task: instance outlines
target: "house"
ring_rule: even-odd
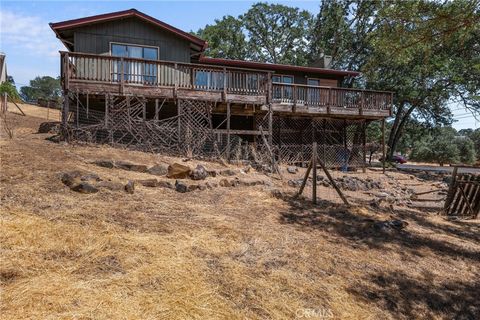
[[[320,68],[212,58],[203,55],[208,43],[199,38],[134,9],[49,24],[68,51],[60,52],[62,88],[65,99],[63,110],[63,123],[71,138],[138,147],[149,150],[186,154],[196,156],[220,156],[243,158],[255,157],[268,145],[278,159],[290,163],[306,161],[310,157],[312,141],[318,142],[318,152],[329,165],[337,165],[347,162],[358,167],[365,164],[365,129],[369,122],[384,119],[391,114],[392,93],[344,88],[340,86],[345,78],[359,76],[357,72]]]

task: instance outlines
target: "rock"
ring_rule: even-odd
[[[135,185],[134,181],[132,181],[130,180],[124,187],[125,191],[130,194],[133,194],[134,193]]]
[[[175,190],[178,192],[182,193],[186,193],[188,191],[188,187],[186,183],[182,181],[176,180],[175,185]]]
[[[388,232],[394,230],[400,230],[408,226],[408,222],[401,220],[389,220],[387,221],[383,221],[375,222],[373,225],[374,229],[378,231],[386,231]]]
[[[92,163],[94,164],[101,167],[110,168],[114,168],[114,162],[110,160],[97,160]]]
[[[160,176],[166,175],[168,172],[168,167],[165,165],[161,164],[157,164],[147,169],[147,172],[150,174]]]
[[[136,182],[140,184],[145,187],[157,187],[158,185],[158,181],[155,179],[145,179],[143,180],[137,180]]]
[[[287,184],[292,187],[297,188],[301,186],[303,181],[303,179],[294,179],[296,180],[290,179],[292,180],[288,180]],[[306,185],[308,186],[312,184],[308,179]]]
[[[125,170],[139,172],[147,172],[148,169],[146,165],[143,165],[135,164],[125,161],[116,161],[115,164],[116,167]]]
[[[224,169],[219,172],[219,175],[224,176],[234,176],[238,173],[234,170],[230,169]]]
[[[205,184],[205,185],[208,189],[212,189],[218,187],[218,183],[214,182],[207,181]]]
[[[163,188],[175,189],[175,185],[168,181],[160,180],[159,179],[157,186]]]
[[[190,167],[181,164],[175,163],[168,167],[168,171],[167,176],[168,178],[181,179],[189,178],[191,171]]]
[[[81,181],[102,181],[102,180],[97,174],[93,173],[90,173],[83,175],[80,177]]]
[[[91,193],[95,193],[99,191],[96,187],[86,182],[82,182],[80,183],[75,185],[71,187],[71,190],[81,193],[87,194]]]
[[[123,189],[124,189],[124,187],[121,183],[117,182],[107,181],[101,181],[95,185],[98,188],[104,188],[113,191],[119,191]]]
[[[201,165],[197,165],[197,167],[191,172],[190,176],[192,180],[204,180],[206,177],[207,179],[208,174],[207,170]]]
[[[291,174],[294,174],[298,172],[298,168],[294,166],[291,166],[287,167],[287,172]]]
[[[58,133],[60,126],[60,122],[44,122],[40,124],[38,131],[38,133]]]
[[[76,184],[80,181],[80,177],[81,177],[83,173],[80,171],[69,171],[71,172],[66,172],[62,174],[61,181],[66,185],[70,187],[74,186]]]

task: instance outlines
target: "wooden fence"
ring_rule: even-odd
[[[479,216],[480,208],[480,174],[476,173],[458,173],[459,167],[456,166],[453,171],[452,175],[452,179],[445,202],[443,214],[449,216],[456,216],[468,218],[476,218]]]

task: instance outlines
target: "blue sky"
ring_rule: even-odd
[[[5,52],[7,56],[8,73],[13,76],[18,86],[28,85],[28,81],[39,75],[48,75],[56,77],[59,73],[59,56],[58,51],[65,49],[60,41],[56,39],[53,32],[48,26],[48,22],[55,22],[109,12],[135,8],[174,26],[186,31],[195,30],[209,24],[213,23],[215,19],[228,15],[237,16],[247,11],[251,5],[258,1],[81,1],[18,1],[0,0],[0,51]],[[457,129],[466,128],[479,128],[480,124],[472,117],[468,117],[467,113],[463,108],[453,107],[454,113],[460,120],[454,125]],[[316,14],[319,9],[319,1],[276,1],[274,2],[298,7]]]

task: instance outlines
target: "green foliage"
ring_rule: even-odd
[[[6,92],[10,98],[11,99],[16,102],[20,101],[20,97],[15,86],[10,82],[6,81],[8,82],[3,82],[0,86],[0,96],[4,97],[3,96],[3,92],[4,94]]]
[[[238,17],[226,16],[212,24],[198,30],[195,34],[208,41],[207,55],[214,57],[245,60],[252,60],[264,62],[303,65],[307,64],[308,40],[313,22],[313,16],[307,11],[278,4],[256,3],[243,15]]]
[[[302,65],[307,64],[306,54],[308,43],[308,39],[313,20],[312,15],[307,11],[295,8],[277,4],[255,3],[241,19],[244,23],[247,34],[249,40],[248,47],[251,59],[265,62]]]
[[[448,163],[456,163],[460,161],[460,151],[457,146],[455,136],[448,130],[440,130],[441,134],[436,135],[435,137],[431,136],[427,138],[415,143],[411,156],[411,159],[419,161],[434,162],[438,163],[441,165]]]
[[[459,131],[459,134],[466,137],[471,140],[474,146],[475,151],[478,159],[480,159],[480,128],[475,130],[471,129],[463,129]]]
[[[23,99],[27,101],[35,101],[38,99],[49,99],[58,100],[60,99],[61,91],[60,81],[58,78],[56,79],[49,76],[45,76],[41,77],[37,77],[30,81],[30,86],[21,87],[20,92]]]
[[[455,140],[457,146],[459,150],[460,161],[465,164],[471,164],[475,163],[476,159],[476,154],[475,147],[473,142],[470,138],[466,137],[457,137]]]
[[[225,16],[220,20],[215,20],[215,24],[206,26],[202,29],[199,29],[195,34],[208,42],[208,46],[206,50],[206,55],[211,57],[220,58],[224,58],[244,60],[247,58],[247,44],[245,37],[243,23],[241,20],[231,16]]]

